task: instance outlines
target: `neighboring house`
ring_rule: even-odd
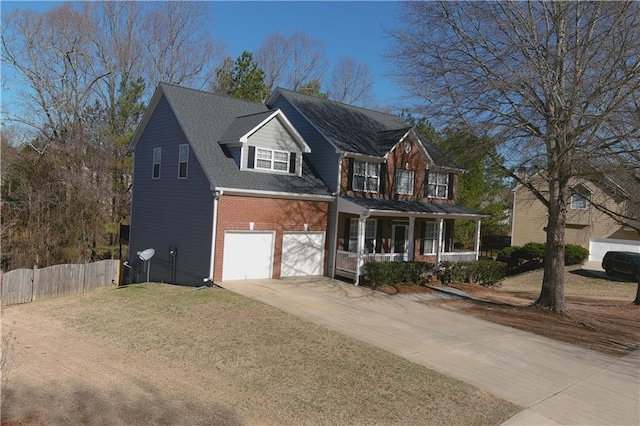
[[[135,253],[152,247],[155,251],[150,270],[150,280],[197,285],[207,281],[311,275],[345,276],[359,280],[365,261],[390,261],[417,260],[435,263],[445,260],[477,259],[479,239],[471,250],[453,252],[453,229],[457,220],[474,220],[479,237],[481,213],[456,205],[457,175],[464,171],[447,160],[396,116],[278,89],[265,105],[161,83],[129,146],[134,150],[134,180],[131,215],[130,264],[137,266],[138,280],[146,278]]]
[[[135,254],[150,247],[155,250],[150,269],[150,280],[195,285],[208,281],[327,274],[326,237],[330,207],[335,198],[320,179],[316,177],[305,158],[310,148],[281,111],[259,104],[166,84],[160,84],[130,144],[134,152],[134,176],[132,198],[129,264],[137,265],[138,279],[147,278]]]
[[[412,260],[438,263],[444,260],[472,260],[478,258],[481,213],[456,205],[458,176],[463,170],[443,157],[441,153],[426,141],[420,139],[414,130],[398,116],[342,104],[278,88],[267,102],[268,106],[283,111],[311,149],[308,158],[319,176],[337,197],[332,207],[328,238],[329,274],[354,278],[357,283],[365,261],[407,261]],[[453,229],[457,220],[474,220],[476,224],[476,247],[466,251],[453,251]]]
[[[627,213],[628,206],[625,200],[626,192],[622,185],[610,176],[605,176],[603,183],[582,179],[572,179],[571,184],[571,195],[567,209],[567,220],[565,236],[565,243],[583,246],[589,250],[589,260],[600,262],[607,251],[618,250],[640,252],[640,234],[630,227],[621,224],[603,211],[605,209],[612,212]],[[545,242],[548,216],[547,208],[525,186],[519,185],[514,190],[512,229],[512,245],[521,246],[529,242]],[[538,178],[534,176],[531,181],[535,185]]]

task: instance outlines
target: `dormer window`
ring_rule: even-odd
[[[380,164],[370,162],[355,160],[353,166],[353,180],[352,189],[355,191],[374,192],[378,192],[379,186]]]
[[[296,153],[292,152],[249,146],[248,151],[247,168],[256,170],[281,172],[288,173],[296,173]]]
[[[258,169],[271,170],[284,171],[288,171],[289,165],[289,152],[260,148],[256,148],[256,157],[255,168]]]
[[[448,194],[449,182],[449,175],[446,173],[428,172],[427,197],[440,198],[447,198]]]

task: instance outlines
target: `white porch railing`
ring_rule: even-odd
[[[441,261],[450,261],[454,262],[467,261],[471,261],[476,260],[476,252],[442,252],[441,255]]]
[[[357,269],[357,254],[352,252],[342,251],[337,251],[336,262],[336,269],[353,273],[356,273]],[[407,254],[394,254],[388,253],[386,254],[365,254],[363,257],[363,263],[370,262],[400,262],[409,260]]]
[[[336,269],[339,270],[356,274],[358,261],[356,252],[337,251],[336,260]],[[408,261],[408,257],[407,254],[365,254],[363,257],[363,263],[370,262],[397,262]],[[443,252],[441,255],[441,261],[451,261],[455,262],[460,261],[470,261],[476,259],[476,252]]]

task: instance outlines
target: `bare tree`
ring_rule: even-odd
[[[206,3],[200,2],[167,1],[158,3],[150,3],[145,5],[148,9],[145,15],[140,37],[143,41],[145,68],[146,72],[145,77],[148,86],[153,90],[159,82],[166,82],[200,88],[208,86],[213,80],[215,67],[223,58],[224,45],[220,42],[214,42],[210,37],[208,31],[209,25],[207,19],[208,7]]]
[[[394,43],[390,55],[396,65],[398,79],[412,96],[422,101],[422,112],[429,117],[472,128],[479,135],[490,136],[482,140],[492,141],[507,161],[501,164],[514,178],[529,189],[548,208],[547,243],[542,290],[535,304],[560,312],[564,310],[564,254],[566,219],[572,179],[579,178],[584,164],[598,165],[605,160],[630,170],[638,166],[631,153],[639,151],[640,47],[640,4],[635,2],[527,2],[506,1],[502,2],[404,2],[401,16],[402,28],[391,32]],[[537,180],[525,180],[514,171],[522,167],[537,175]]]
[[[290,37],[289,42],[289,46],[291,58],[287,78],[288,87],[295,92],[303,85],[312,80],[321,80],[326,69],[326,61],[324,55],[324,43],[320,40],[311,38],[302,32],[296,31]]]
[[[257,64],[265,72],[265,86],[270,94],[276,87],[283,85],[283,78],[286,71],[288,61],[290,57],[289,39],[280,32],[276,32],[267,36],[256,52],[255,59]]]
[[[335,67],[334,67],[328,92],[330,99],[347,104],[358,104],[366,106],[370,99],[373,86],[373,79],[367,64],[359,63],[350,57],[341,57]]]
[[[256,61],[258,65],[265,73],[265,83],[270,93],[275,87],[283,86],[294,91],[298,91],[303,86],[314,80],[321,81],[326,69],[326,60],[324,54],[324,43],[320,40],[313,38],[297,30],[287,37],[278,32],[269,35],[258,49],[256,53]]]

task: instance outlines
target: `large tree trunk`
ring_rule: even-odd
[[[554,184],[550,184],[550,195],[549,216],[547,228],[547,240],[545,256],[543,281],[541,292],[535,304],[542,307],[549,308],[555,312],[562,312],[565,310],[564,289],[564,264],[565,256],[564,252],[565,246],[566,210],[566,205],[564,201],[562,185]]]

